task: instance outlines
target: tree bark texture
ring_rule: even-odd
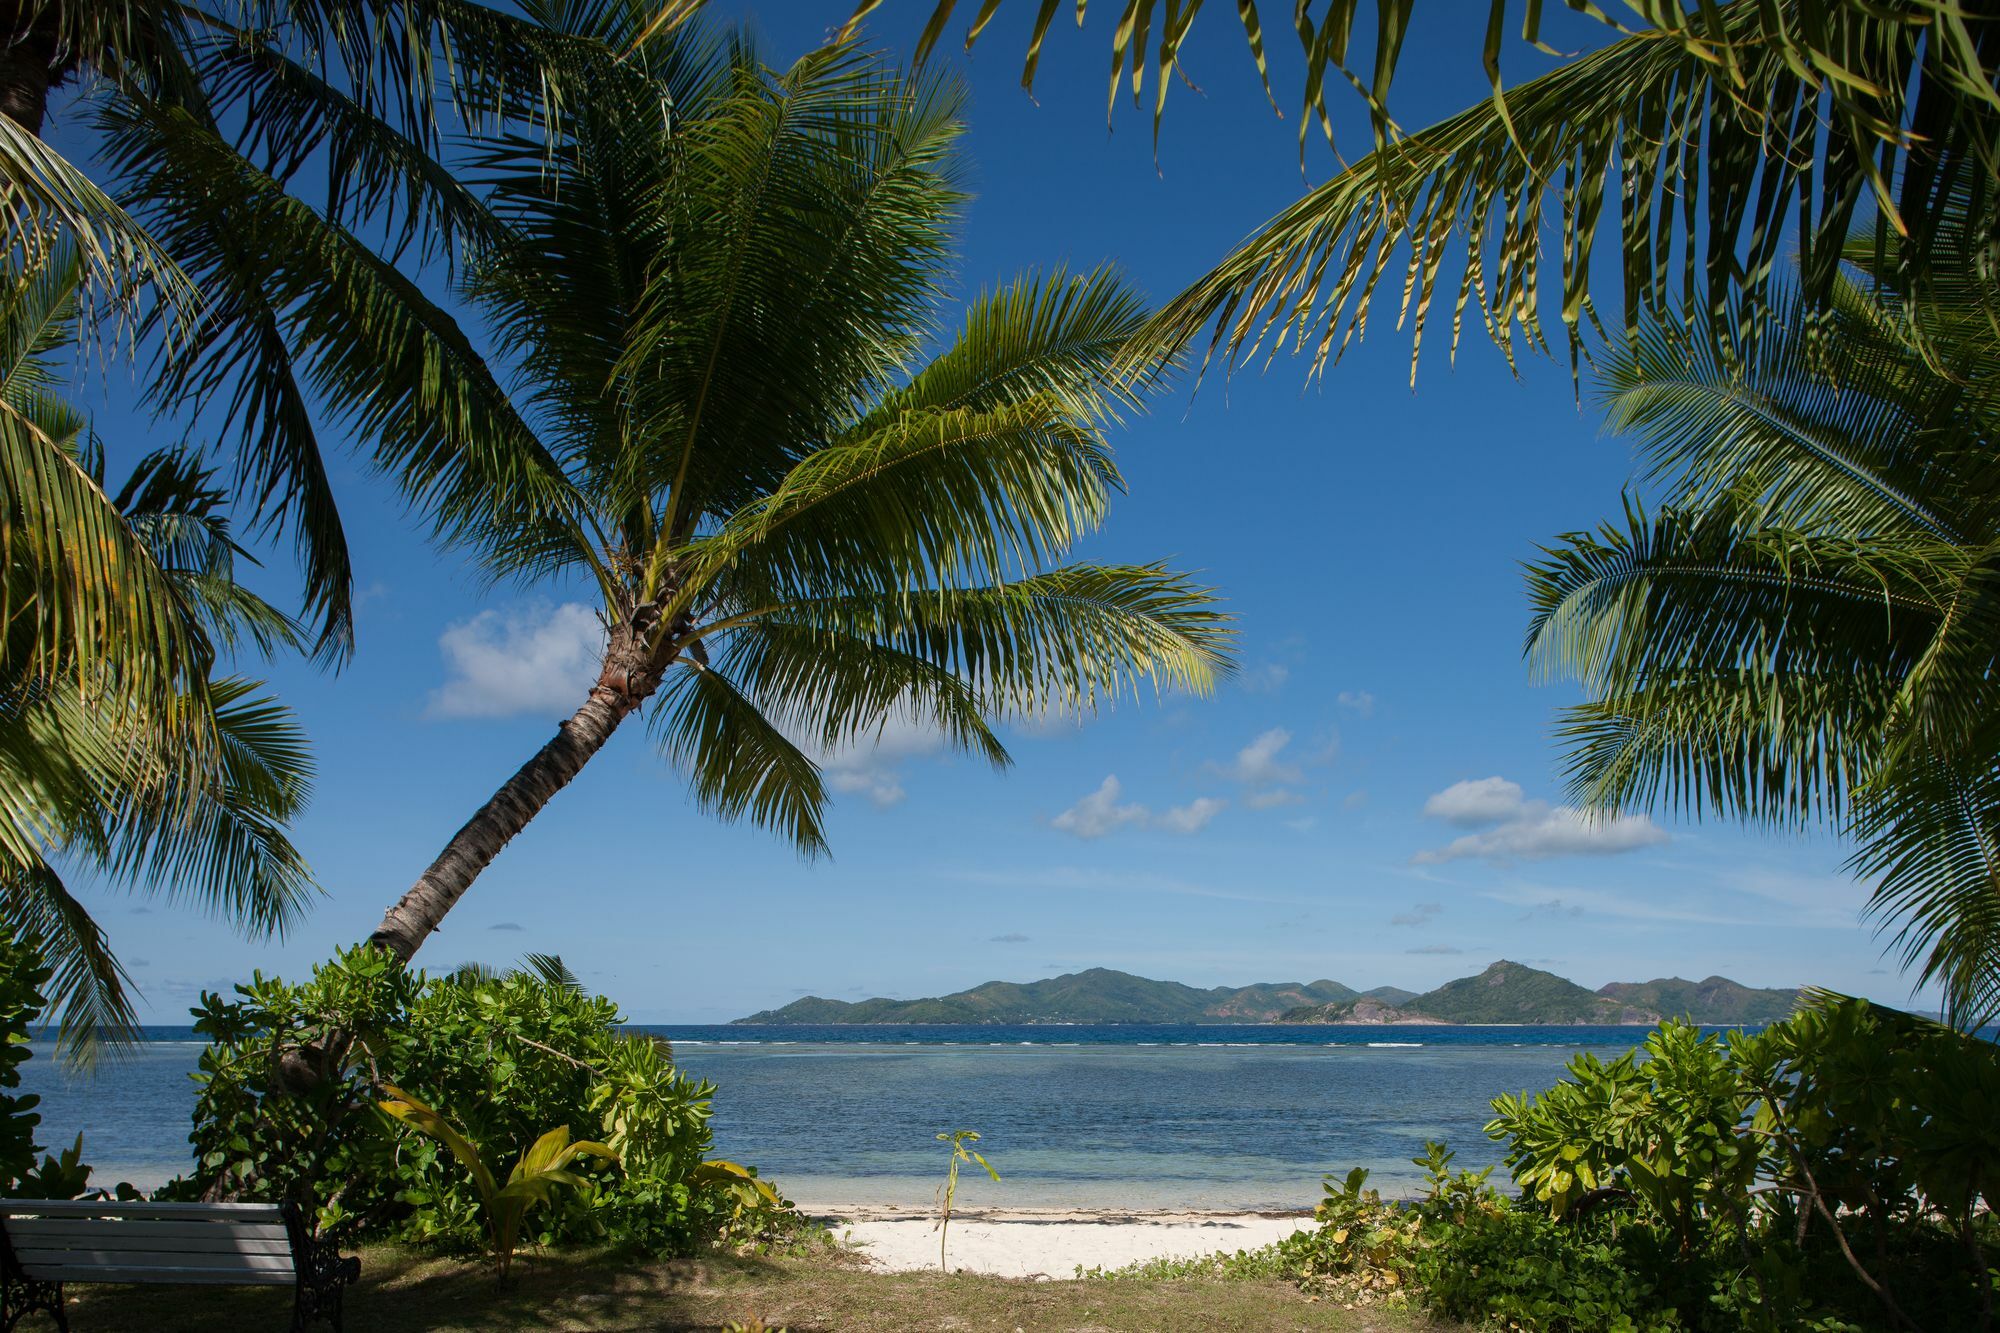
[[[0,0],[0,112],[39,137],[44,129],[49,94],[76,70],[77,55],[62,49],[57,8],[53,3],[30,5],[17,0]]]
[[[588,699],[545,746],[513,775],[449,841],[439,856],[387,913],[369,940],[408,961],[495,857],[604,746],[618,726],[658,687],[664,669],[634,658],[628,636],[615,632],[603,669]]]

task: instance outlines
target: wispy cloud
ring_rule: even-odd
[[[1158,895],[1273,904],[1295,907],[1318,905],[1303,899],[1216,886],[1145,872],[1111,871],[1071,866],[1053,866],[1000,870],[952,870],[948,876],[957,882],[1013,891],[1084,892],[1143,896]]]
[[[1007,933],[990,937],[990,942],[1005,944],[1019,944],[1029,942],[1031,937],[1021,933]]]
[[[1156,812],[1142,803],[1122,801],[1123,786],[1115,775],[1108,775],[1098,788],[1052,819],[1052,826],[1079,838],[1094,839],[1127,827],[1141,828],[1150,827],[1182,834],[1197,833],[1227,807],[1228,801],[1214,797],[1199,797],[1187,804]]]
[[[1409,948],[1404,952],[1414,955],[1459,955],[1465,952],[1462,948],[1443,944],[1430,944]]]
[[[1266,662],[1243,670],[1238,674],[1237,685],[1244,691],[1255,694],[1273,694],[1281,691],[1289,679],[1290,669],[1286,665],[1274,662]]]
[[[1253,791],[1244,797],[1244,803],[1249,809],[1262,810],[1303,803],[1306,797],[1288,788],[1279,787],[1261,791]]]
[[[1666,842],[1669,835],[1644,815],[1597,816],[1572,808],[1526,799],[1520,785],[1496,776],[1452,785],[1427,799],[1424,814],[1455,826],[1481,829],[1464,835],[1443,846],[1418,852],[1412,859],[1417,864],[1437,864],[1466,858],[1502,862],[1570,856],[1600,856],[1631,852]]]
[[[1413,905],[1409,910],[1394,915],[1390,920],[1390,924],[1402,927],[1419,927],[1425,925],[1433,918],[1442,913],[1442,905],[1435,902],[1424,902]]]
[[[1376,708],[1376,700],[1372,693],[1365,691],[1342,691],[1336,696],[1338,705],[1364,719],[1372,717]]]
[[[598,671],[604,632],[596,614],[582,603],[567,603],[552,607],[546,605],[487,610],[447,628],[437,640],[448,670],[445,683],[431,693],[426,715],[438,718],[497,718],[528,714],[566,716],[582,704]]]

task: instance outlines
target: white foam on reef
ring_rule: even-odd
[[[1421,1048],[1425,1043],[1417,1042],[1370,1042],[1365,1044],[1371,1048],[1382,1049],[1405,1048]]]

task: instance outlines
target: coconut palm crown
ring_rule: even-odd
[[[1576,795],[1597,808],[1658,805],[1790,828],[1828,821],[1854,839],[1853,870],[1875,886],[1870,905],[1921,982],[1939,982],[1952,1021],[1975,1027],[2000,1015],[2000,584],[2000,358],[2000,290],[1959,227],[1961,265],[1941,275],[1912,335],[1911,315],[1880,281],[1873,242],[1852,247],[1830,325],[1800,309],[1721,350],[1659,327],[1607,370],[1612,423],[1635,434],[1668,500],[1653,512],[1631,503],[1623,522],[1566,537],[1528,570],[1534,613],[1527,649],[1542,671],[1580,680],[1588,697],[1561,724]]]
[[[90,1053],[95,1038],[131,1035],[135,1020],[126,974],[72,884],[128,888],[205,909],[255,936],[280,932],[298,919],[315,887],[285,828],[307,800],[312,771],[303,736],[287,711],[255,692],[256,683],[214,674],[221,651],[296,647],[296,626],[235,579],[239,549],[227,521],[228,496],[213,474],[188,452],[147,453],[115,492],[105,488],[102,446],[88,418],[60,396],[65,348],[77,338],[84,260],[74,248],[58,247],[23,269],[0,274],[0,451],[27,488],[0,490],[0,608],[6,651],[0,653],[0,921],[52,967],[50,993],[68,1051]],[[105,627],[85,614],[74,584],[97,568],[114,573],[121,614],[150,627],[171,652],[102,661],[74,647]],[[128,675],[151,672],[153,686],[133,690]],[[87,559],[63,558],[81,546]]]
[[[953,186],[959,95],[944,83],[912,83],[852,46],[828,47],[773,77],[744,44],[642,30],[631,9],[573,10],[565,18],[632,56],[571,104],[553,154],[531,136],[490,149],[470,172],[505,232],[470,269],[465,289],[515,356],[518,460],[560,504],[508,505],[469,517],[455,530],[499,577],[573,580],[592,590],[605,627],[601,671],[573,718],[467,822],[372,937],[407,959],[504,844],[643,706],[662,750],[686,770],[704,807],[778,830],[809,855],[825,846],[823,756],[900,720],[931,728],[953,746],[1004,764],[998,717],[1097,706],[1144,683],[1205,688],[1224,659],[1228,630],[1209,593],[1163,566],[1065,563],[1070,548],[1099,525],[1120,479],[1102,432],[1139,389],[1110,371],[1146,318],[1142,303],[1110,272],[1029,276],[972,301],[955,335],[938,344],[959,194]]]

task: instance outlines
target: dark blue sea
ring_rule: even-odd
[[[1010,1206],[1257,1209],[1310,1207],[1323,1175],[1365,1165],[1384,1192],[1408,1192],[1419,1178],[1411,1159],[1429,1138],[1449,1141],[1463,1166],[1496,1163],[1499,1153],[1482,1132],[1495,1094],[1547,1088],[1578,1050],[1614,1055],[1646,1036],[1634,1027],[1333,1027],[1190,1025],[880,1026],[667,1026],[642,1028],[673,1040],[681,1067],[713,1082],[716,1153],[756,1165],[800,1203],[927,1204],[946,1162],[938,1131],[972,1128],[1003,1179],[966,1184],[966,1202]],[[187,1169],[193,1070],[200,1047],[188,1029],[158,1028],[145,1045],[85,1078],[65,1072],[42,1041],[23,1068],[26,1089],[42,1094],[43,1145],[64,1146],[81,1130],[98,1182],[155,1185]]]

